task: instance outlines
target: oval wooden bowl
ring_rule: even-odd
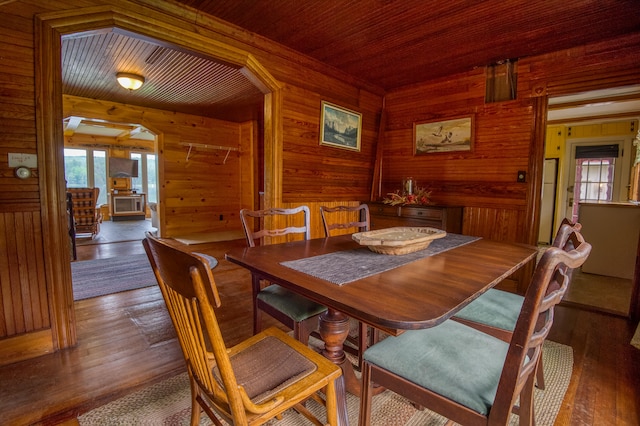
[[[373,252],[390,255],[402,255],[425,249],[430,245],[433,240],[446,236],[446,232],[435,228],[427,227],[395,227],[378,230],[356,233],[352,235],[353,239],[360,244],[366,246]]]

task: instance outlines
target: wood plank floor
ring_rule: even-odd
[[[78,415],[126,394],[183,371],[185,367],[158,289],[151,287],[142,289],[75,302],[79,341],[77,347],[0,368],[0,423],[12,425],[40,424],[44,425],[73,424]],[[557,425],[640,425],[640,351],[629,344],[636,326],[623,318],[567,306],[558,306],[550,339],[573,347],[575,361],[572,380],[558,417]],[[225,339],[231,345],[251,335],[251,321],[250,276],[247,272],[224,260],[224,253],[232,247],[245,245],[243,240],[211,243],[220,262],[214,274],[223,302],[219,317]],[[140,242],[78,246],[78,260],[143,253]],[[186,247],[193,250],[201,249],[202,245]]]

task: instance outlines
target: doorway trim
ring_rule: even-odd
[[[602,89],[627,86],[637,84],[637,71],[635,68],[618,70],[618,74],[611,76],[604,70],[599,74],[593,74],[593,72],[586,73],[581,77],[568,80],[560,80],[558,81],[551,79],[547,81],[544,88],[540,88],[540,97],[544,99],[545,109],[544,127],[541,129],[537,127],[535,133],[542,141],[545,141],[546,129],[546,111],[548,107],[549,98]],[[636,266],[635,267],[629,311],[629,318],[634,321],[640,320],[640,241],[637,248]],[[542,175],[540,174],[537,178],[542,185]],[[539,206],[535,211],[540,214]],[[544,151],[544,143],[541,143],[542,148]],[[542,155],[542,162],[544,159],[544,155]],[[559,201],[558,206],[562,205]]]
[[[145,37],[237,66],[264,94],[265,202],[270,205],[278,202],[281,198],[281,172],[282,122],[281,118],[282,104],[281,85],[250,53],[189,30],[194,25],[185,17],[175,17],[132,3],[130,7],[102,6],[68,10],[38,15],[35,20],[35,80],[36,130],[45,275],[53,345],[56,350],[77,344],[69,251],[67,247],[67,225],[64,177],[62,85],[61,56],[61,39],[65,35],[109,28],[117,28],[137,36]],[[53,259],[52,252],[61,255]]]

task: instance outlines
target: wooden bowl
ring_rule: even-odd
[[[428,247],[433,240],[446,236],[446,232],[435,228],[427,227],[394,227],[379,230],[356,233],[352,235],[353,239],[360,244],[366,246],[372,251],[378,253],[392,255],[402,255],[425,249]]]

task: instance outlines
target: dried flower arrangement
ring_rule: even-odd
[[[427,205],[431,203],[430,197],[432,192],[422,188],[416,188],[413,194],[400,194],[400,190],[393,193],[387,193],[388,197],[383,199],[383,203],[395,206],[396,205]]]

